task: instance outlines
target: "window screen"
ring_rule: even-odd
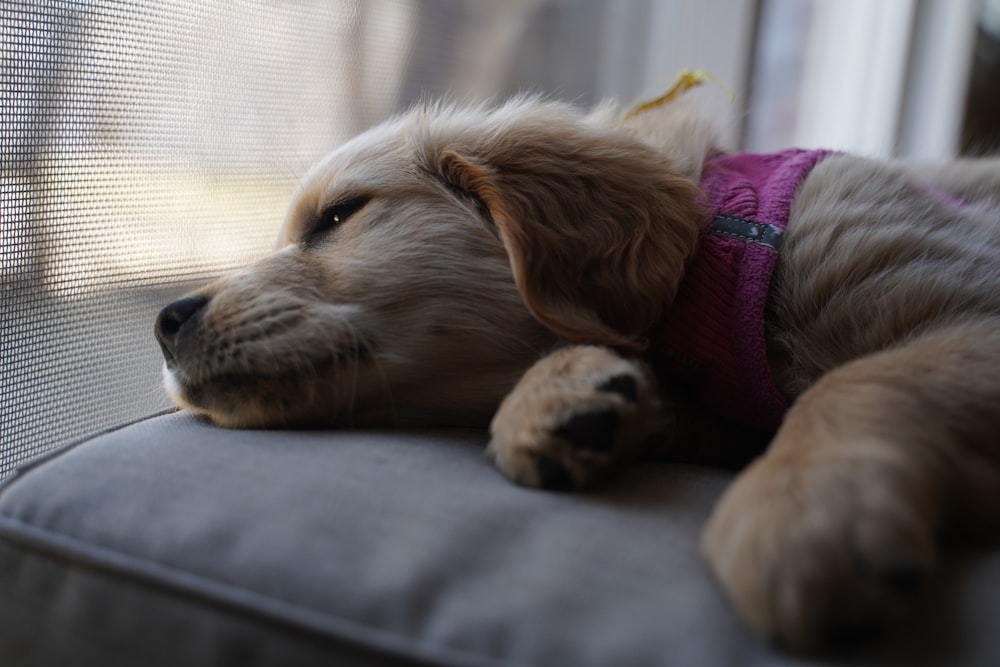
[[[202,0],[86,1],[31,0],[0,3],[0,279],[0,478],[24,459],[73,438],[166,408],[169,404],[159,384],[160,356],[150,330],[159,307],[198,284],[258,257],[270,248],[294,185],[310,163],[348,137],[422,96],[450,91],[468,99],[534,87],[586,104],[596,99],[598,79],[611,80],[598,61],[609,52],[626,65],[644,42],[638,37],[610,46],[602,42],[604,16],[623,13],[619,2],[474,2],[427,0],[252,2]]]
[[[353,68],[342,47],[358,39],[362,18],[356,6],[321,3],[242,4],[203,2],[31,2],[0,4],[2,76],[0,195],[2,199],[0,359],[0,475],[21,459],[75,436],[167,407],[159,382],[159,358],[150,330],[158,307],[192,285],[252,259],[269,248],[295,178],[320,151],[366,120],[364,107],[350,109],[354,117],[330,113],[351,98],[350,81],[336,73]]]

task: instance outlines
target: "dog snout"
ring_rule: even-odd
[[[173,361],[176,351],[177,340],[184,325],[196,318],[210,300],[204,296],[188,296],[180,299],[169,304],[160,311],[155,324],[155,335],[167,362]]]

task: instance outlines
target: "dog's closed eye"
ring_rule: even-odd
[[[303,242],[307,245],[315,244],[339,226],[369,203],[371,196],[363,195],[338,201],[327,206],[322,211],[310,224],[303,235]]]

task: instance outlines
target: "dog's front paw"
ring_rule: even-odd
[[[491,440],[487,452],[505,475],[519,484],[556,490],[575,490],[590,487],[638,450],[646,438],[657,430],[661,418],[652,382],[639,363],[621,357],[608,349],[588,346],[574,346],[562,349],[542,359],[529,370],[501,405],[491,425]]]
[[[764,637],[790,649],[809,650],[853,643],[883,628],[934,565],[936,512],[926,490],[911,477],[899,460],[877,454],[873,456],[834,452],[776,456],[767,455],[743,474],[722,499],[706,529],[702,547],[712,569],[743,617]]]

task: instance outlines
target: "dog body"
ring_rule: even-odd
[[[276,253],[165,308],[157,321],[168,389],[174,399],[225,426],[491,424],[490,457],[517,483],[553,488],[585,488],[650,446],[694,447],[731,436],[707,411],[740,414],[691,390],[699,377],[651,369],[666,329],[674,343],[698,327],[678,305],[715,212],[700,186],[702,173],[720,158],[710,130],[682,100],[627,120],[610,104],[587,113],[559,104],[521,97],[497,108],[424,105],[367,132],[336,151],[307,175],[291,206]],[[743,472],[719,504],[702,544],[709,563],[741,613],[759,633],[800,648],[891,615],[912,585],[933,567],[939,534],[946,526],[996,533],[1000,506],[1000,160],[918,166],[835,154],[819,159],[798,184],[777,244],[759,324],[728,334],[749,337],[762,353],[772,388],[791,406],[765,455]]]

